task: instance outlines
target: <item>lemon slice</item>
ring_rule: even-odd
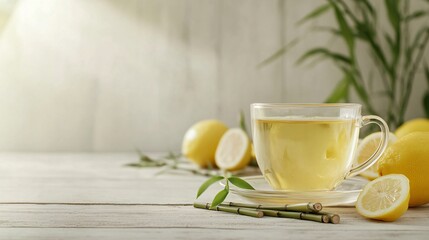
[[[404,214],[407,210],[410,196],[410,191],[409,180],[405,175],[399,174],[392,174],[380,177],[370,182],[365,186],[360,194],[356,203],[356,208],[359,214],[365,217],[385,221],[394,221]]]
[[[234,128],[228,130],[222,137],[216,150],[215,158],[216,164],[219,168],[230,171],[240,170],[247,166],[251,158],[251,144],[249,138],[246,133],[242,130],[238,128]]]
[[[358,164],[360,164],[369,159],[373,153],[375,153],[376,150],[379,145],[382,136],[382,132],[377,132],[369,135],[362,140],[359,144],[357,151],[357,155],[356,160]],[[369,178],[367,179],[372,180],[380,176],[377,169],[378,163],[380,160],[378,162],[373,165],[368,169],[360,174],[364,177]],[[397,141],[397,137],[393,134],[389,133],[388,147],[392,144]]]

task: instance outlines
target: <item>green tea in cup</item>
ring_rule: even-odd
[[[369,116],[361,117],[360,112],[361,106],[357,104],[252,104],[251,108],[252,120],[252,133],[256,156],[259,167],[266,180],[274,189],[300,191],[323,190],[332,190],[347,177],[353,176],[367,169],[378,160],[387,145],[387,139],[388,127],[382,119],[376,116]],[[352,168],[360,127],[372,122],[377,123],[385,134],[375,155],[358,167]]]

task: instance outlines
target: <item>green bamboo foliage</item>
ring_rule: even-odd
[[[196,198],[199,198],[210,186],[219,181],[223,180],[225,181],[225,185],[224,189],[223,189],[217,193],[212,202],[210,206],[210,209],[214,209],[225,200],[229,193],[230,187],[229,189],[229,184],[232,184],[239,188],[250,190],[256,190],[249,183],[242,179],[238,177],[234,176],[230,176],[230,174],[226,172],[225,176],[215,175],[208,179],[199,187]]]
[[[429,118],[429,89],[428,87],[423,97],[423,104],[426,116],[426,118]],[[426,63],[425,68],[425,73],[426,81],[429,88],[429,66]]]
[[[324,14],[331,14],[335,16],[337,26],[320,27],[317,29],[325,31],[341,39],[346,44],[347,52],[339,52],[323,47],[318,47],[310,49],[299,58],[297,63],[301,63],[309,59],[319,58],[331,60],[336,67],[342,72],[343,76],[326,100],[326,102],[349,102],[350,91],[354,91],[364,106],[365,111],[370,114],[380,115],[386,118],[391,128],[395,128],[403,123],[417,70],[422,66],[425,50],[429,41],[429,1],[421,0],[427,3],[427,9],[419,9],[413,12],[410,11],[410,0],[384,0],[383,7],[386,13],[390,29],[383,29],[377,24],[380,20],[381,16],[373,5],[375,1],[363,0],[355,0],[351,1],[341,0],[327,0],[327,3],[312,11],[297,23],[301,24]],[[382,97],[386,97],[388,104],[384,110],[376,110],[370,97],[373,93],[371,81],[381,81],[383,88]],[[359,65],[356,55],[357,51],[368,51],[373,68],[369,71],[364,71]],[[277,52],[263,61],[260,65],[266,65],[280,57],[287,51]],[[422,26],[412,35],[409,28],[416,20],[424,20]],[[429,116],[429,94],[425,94],[423,101],[425,110]],[[357,42],[363,43],[366,49],[357,48]],[[366,72],[375,73],[374,77]]]

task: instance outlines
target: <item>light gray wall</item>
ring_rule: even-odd
[[[114,0],[36,0],[20,0],[0,39],[0,151],[126,151],[139,148],[145,151],[163,151],[180,149],[182,137],[187,128],[196,121],[208,118],[219,118],[231,127],[237,126],[239,110],[244,110],[248,118],[249,104],[253,102],[322,102],[340,78],[339,72],[328,62],[313,66],[296,66],[295,61],[308,47],[327,44],[342,49],[343,43],[321,33],[313,33],[302,40],[286,57],[263,68],[255,67],[264,59],[297,36],[304,35],[313,27],[326,22],[335,22],[328,16],[298,28],[295,22],[324,1],[317,0],[141,0],[118,1]],[[426,87],[420,72],[415,92],[410,103],[408,118],[422,115],[421,96]]]

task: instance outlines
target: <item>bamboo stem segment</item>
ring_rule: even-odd
[[[258,209],[264,213],[264,216],[278,217],[285,218],[289,218],[305,220],[313,221],[323,223],[328,223],[329,219],[328,215],[324,215],[309,213],[290,211],[281,211],[262,209]]]
[[[240,215],[244,215],[253,217],[260,218],[264,216],[264,213],[261,211],[254,209],[245,208],[226,206],[220,205],[216,207],[213,209],[210,208],[211,203],[194,203],[194,207],[197,208],[205,209],[209,210],[220,211],[238,214]]]
[[[305,212],[303,213],[317,213],[323,209],[322,204],[318,203],[304,203],[296,204],[274,205],[258,205],[254,204],[238,203],[230,202],[225,204],[228,206],[241,207],[259,209],[273,210],[282,211]]]
[[[340,223],[340,216],[337,214],[330,213],[326,212],[320,212],[317,214],[320,214],[325,215],[329,217],[329,223],[337,224]]]

